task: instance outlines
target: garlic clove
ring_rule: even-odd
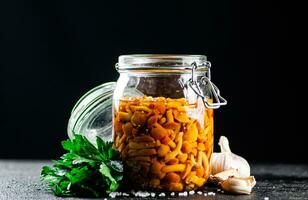
[[[219,182],[225,181],[226,180],[231,176],[235,177],[239,177],[239,175],[238,170],[234,169],[230,169],[225,171],[219,172],[219,173],[214,175],[214,177],[220,180]]]
[[[230,177],[226,180],[222,182],[219,184],[223,190],[234,194],[250,194],[253,187],[255,186],[256,182],[253,176],[251,176],[244,178],[234,177]]]
[[[239,177],[239,175],[238,170],[234,169],[228,169],[230,170],[223,171],[214,175],[211,175],[210,178],[210,182],[215,183],[213,184],[219,185],[217,184],[226,180],[230,177]]]

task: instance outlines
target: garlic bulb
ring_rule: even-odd
[[[220,147],[221,151],[221,153],[213,153],[211,159],[212,170],[212,174],[216,174],[230,169],[236,169],[238,173],[238,177],[246,177],[250,176],[250,167],[247,161],[243,158],[231,152],[229,145],[228,139],[224,136],[221,136],[218,143]]]
[[[250,194],[252,189],[256,183],[256,182],[253,176],[248,176],[250,177],[242,178],[234,177],[230,177],[226,180],[220,183],[219,183],[222,189],[225,191],[235,194]]]

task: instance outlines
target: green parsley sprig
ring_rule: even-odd
[[[120,160],[119,152],[112,148],[112,142],[104,142],[101,138],[97,137],[96,141],[97,147],[92,144],[83,136],[76,134],[73,140],[66,140],[62,142],[63,148],[69,152],[65,154],[58,160],[53,160],[53,166],[45,166],[42,168],[41,177],[42,181],[47,183],[55,195],[59,196],[100,197],[117,190],[119,186],[119,182],[122,180],[123,174],[123,166]]]

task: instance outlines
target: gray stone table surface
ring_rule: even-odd
[[[168,193],[166,197],[157,197],[161,199],[215,199],[219,200],[234,199],[238,200],[259,199],[308,199],[308,165],[264,164],[251,164],[252,171],[252,175],[254,175],[257,181],[257,184],[254,188],[252,194],[248,195],[230,195],[219,192],[216,188],[206,187],[205,191],[209,192],[211,191],[215,193],[215,195],[202,196],[197,194],[189,195],[186,197],[171,197]],[[75,199],[81,199],[79,198],[65,198],[55,197],[39,179],[41,168],[44,165],[50,164],[50,161],[25,160],[0,160],[0,200],[39,199],[49,200],[62,199],[68,200]],[[143,199],[141,198],[136,198],[128,197],[125,199]],[[149,197],[146,199],[155,199]]]

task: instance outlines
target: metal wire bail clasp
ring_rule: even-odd
[[[228,104],[227,103],[227,101],[220,95],[220,91],[217,86],[213,83],[211,81],[211,74],[210,70],[211,64],[209,61],[206,61],[204,65],[208,68],[206,75],[201,78],[201,84],[204,85],[208,85],[214,98],[213,101],[213,103],[209,103],[208,98],[208,97],[204,95],[195,77],[195,71],[196,71],[198,67],[195,61],[191,65],[191,72],[192,76],[190,80],[189,81],[189,85],[192,90],[201,98],[205,106],[206,107],[210,109],[218,109],[220,106]]]

